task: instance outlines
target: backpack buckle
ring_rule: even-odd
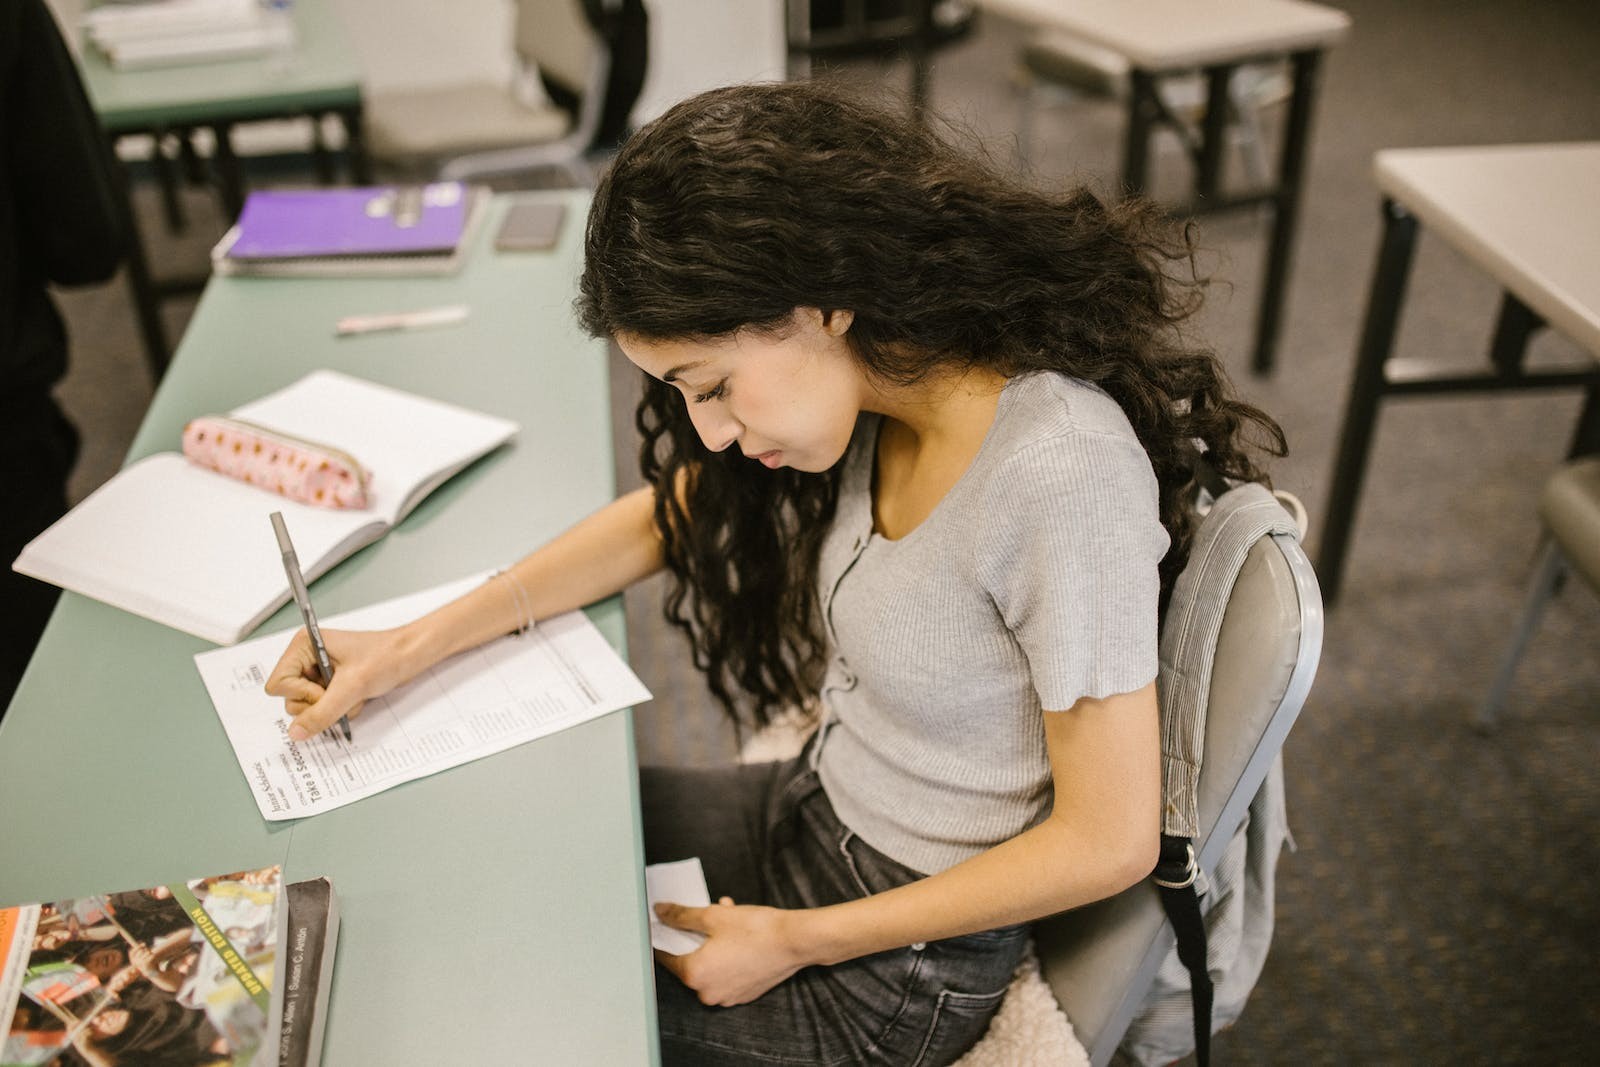
[[[1182,889],[1194,884],[1199,872],[1198,864],[1192,842],[1183,842],[1186,853],[1181,870],[1174,870],[1175,864],[1164,857],[1150,877],[1160,887],[1170,889]]]

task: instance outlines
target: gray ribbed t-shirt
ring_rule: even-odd
[[[1080,699],[1135,691],[1157,676],[1158,564],[1170,542],[1159,521],[1157,484],[1148,459],[1119,405],[1093,385],[1047,372],[1012,378],[1001,393],[993,423],[970,467],[921,524],[899,540],[887,540],[872,530],[871,487],[880,417],[863,415],[845,457],[836,519],[822,550],[817,578],[832,652],[822,690],[823,736],[814,756],[823,785],[842,822],[874,848],[922,873],[935,873],[1008,839],[1043,819],[1052,797],[1042,712],[1068,709]]]

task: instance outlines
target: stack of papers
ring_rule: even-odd
[[[286,7],[254,0],[143,0],[145,2],[101,5],[84,14],[83,23],[88,39],[103,52],[114,67],[122,69],[197,63],[259,54],[294,45],[293,22]]]

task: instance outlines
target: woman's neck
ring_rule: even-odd
[[[998,399],[1007,379],[997,371],[986,367],[970,367],[937,372],[907,385],[868,380],[862,406],[900,424],[920,448],[939,447],[983,438],[991,424]]]
[[[880,392],[865,406],[886,416],[877,436],[871,493],[874,530],[884,537],[898,541],[925,520],[971,465],[991,428],[1006,378],[990,370],[967,370]]]

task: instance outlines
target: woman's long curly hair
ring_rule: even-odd
[[[812,82],[715,89],[679,104],[628,140],[596,190],[588,220],[578,313],[589,332],[659,341],[711,340],[744,330],[783,335],[798,307],[853,312],[847,339],[866,372],[890,383],[912,383],[937,368],[989,367],[1006,376],[1048,370],[1095,383],[1120,404],[1148,454],[1160,487],[1160,516],[1173,545],[1161,565],[1162,605],[1186,559],[1195,521],[1191,506],[1198,450],[1223,478],[1262,480],[1251,449],[1284,455],[1284,434],[1267,414],[1235,398],[1213,353],[1191,345],[1178,327],[1200,303],[1190,236],[1166,223],[1151,204],[1131,199],[1110,206],[1085,189],[1050,196],[1011,180],[919,124]],[[815,583],[819,552],[836,507],[840,467],[821,473],[768,471],[733,448],[711,454],[694,431],[680,392],[647,376],[637,416],[642,477],[656,489],[656,522],[675,581],[666,603],[666,618],[690,634],[696,662],[736,722],[741,693],[757,726],[778,708],[805,703],[818,689],[827,651]]]

